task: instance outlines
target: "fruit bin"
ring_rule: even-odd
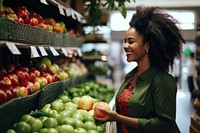
[[[13,21],[5,19],[0,17],[0,26],[1,24],[0,33],[0,40],[11,41],[19,42],[23,43],[27,43],[35,45],[50,45],[52,40],[53,36],[52,32],[50,32],[46,30],[39,28],[31,26],[24,24],[17,23]]]
[[[44,105],[52,101],[57,97],[58,93],[64,90],[67,90],[68,87],[78,83],[82,82],[87,79],[87,75],[83,75],[83,76],[74,77],[65,81],[60,81],[52,83],[51,83],[43,88],[37,92],[28,96],[24,97],[19,97],[11,100],[5,103],[0,105],[0,133],[2,133],[16,122],[19,117],[26,113],[31,113],[29,112],[34,111],[41,108]]]

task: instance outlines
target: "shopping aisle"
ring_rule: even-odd
[[[177,122],[179,129],[180,127],[181,133],[189,133],[190,129],[189,131],[190,123],[191,115],[193,112],[193,108],[192,103],[190,98],[190,94],[187,90],[183,89],[178,89],[177,96],[177,104],[176,121]]]

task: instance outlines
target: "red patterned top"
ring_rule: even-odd
[[[118,104],[119,110],[121,115],[127,116],[128,114],[128,107],[127,105],[130,99],[131,94],[133,90],[133,78],[135,77],[132,77],[129,83],[129,84],[122,92],[119,96],[118,99]],[[123,133],[129,133],[129,127],[127,125],[123,124],[122,125],[122,129]]]

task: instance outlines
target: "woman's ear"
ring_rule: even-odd
[[[149,49],[149,43],[145,43],[145,48],[147,52]]]

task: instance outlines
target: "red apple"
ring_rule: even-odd
[[[12,100],[10,99],[15,98],[15,96],[12,89],[10,88],[0,88],[2,90],[6,93],[7,97],[7,100]]]
[[[94,115],[98,117],[103,118],[107,116],[108,115],[104,113],[99,109],[110,110],[109,104],[105,102],[97,102],[94,106]]]
[[[17,69],[16,71],[15,69],[15,74],[17,75],[20,80],[21,80],[25,79],[25,75],[23,71]]]
[[[40,90],[41,86],[40,88],[40,83],[37,81],[35,80],[31,83],[33,83],[35,87],[35,91],[34,89],[33,93],[39,90]]]
[[[38,24],[38,19],[35,17],[32,16],[27,19],[26,20],[26,24],[28,24],[32,26],[37,26]]]
[[[11,87],[12,86],[12,82],[11,81],[7,76],[2,76],[4,77],[0,77],[0,87]]]
[[[16,12],[17,16],[23,19],[23,20],[27,20],[29,17],[29,10],[28,12],[27,8],[21,7],[19,7]]]
[[[29,78],[29,73],[28,72],[24,72],[24,77],[25,79],[23,80],[28,80]]]
[[[60,81],[60,76],[57,74],[53,74],[54,79],[55,83],[56,81]]]
[[[28,90],[23,86],[16,86],[16,88],[15,86],[13,90],[16,92],[17,96],[17,97],[26,96],[28,95]]]
[[[28,81],[26,80],[21,80],[19,83],[20,86],[24,86],[24,87],[28,86]]]
[[[1,69],[0,70],[0,77],[5,76],[7,73],[7,71],[3,68]]]
[[[94,104],[94,103],[93,99],[89,96],[82,96],[78,102],[78,107],[79,109],[83,109],[88,111],[91,110]]]
[[[6,76],[11,80],[13,86],[15,86],[19,85],[19,80],[16,74],[12,73]]]
[[[36,92],[36,88],[34,84],[32,82],[28,81],[28,85],[31,90],[31,94],[32,93]]]
[[[41,74],[39,70],[34,70],[33,72],[35,73],[36,77],[40,77]]]
[[[20,70],[24,72],[29,72],[29,71],[28,67],[24,66],[20,66],[19,69]]]
[[[52,75],[55,73],[51,70],[53,69],[47,68],[43,71]]]
[[[24,24],[25,22],[23,18],[19,17],[18,20],[19,23]]]
[[[12,73],[14,71],[15,67],[13,64],[10,64],[6,66],[6,69],[7,73]]]
[[[33,72],[29,72],[29,81],[33,81],[36,77],[36,74]]]
[[[46,86],[48,83],[47,79],[43,77],[40,77],[41,81],[42,79],[43,85],[44,86]]]
[[[47,79],[48,83],[48,84],[53,82],[52,75],[51,75],[48,73],[43,73],[41,76]]]
[[[8,99],[6,92],[4,92],[4,91],[0,89],[0,104],[6,102]]]

